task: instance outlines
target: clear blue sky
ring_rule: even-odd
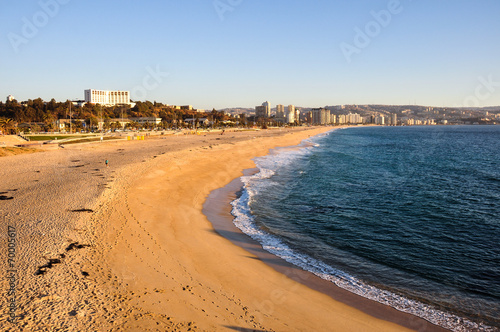
[[[500,105],[500,0],[402,0],[398,1],[360,0],[345,1],[321,0],[196,0],[129,1],[61,0],[23,1],[1,0],[0,22],[0,97],[3,101],[10,93],[20,100],[40,98],[47,100],[83,99],[83,89],[131,90],[134,97],[171,104],[191,104],[198,108],[253,107],[267,100],[273,105],[279,104],[316,107],[343,104],[414,104],[438,106],[485,105]],[[390,13],[378,24],[371,11]],[[357,35],[359,30],[369,32],[368,41]]]

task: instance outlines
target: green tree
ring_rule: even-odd
[[[14,122],[12,119],[5,117],[0,117],[0,131],[5,134],[11,134],[14,128]]]

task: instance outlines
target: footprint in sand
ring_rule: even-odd
[[[64,250],[69,251],[76,249],[80,249],[91,246],[89,245],[79,244],[78,242],[74,242],[72,243]]]
[[[61,260],[56,258],[54,259],[49,259],[48,263],[38,267],[37,272],[36,270],[35,275],[42,275],[46,273],[48,269],[51,269],[54,265],[62,263],[61,262]]]
[[[91,213],[95,212],[91,209],[87,209],[83,208],[85,209],[81,209],[69,210],[72,212],[85,212]]]

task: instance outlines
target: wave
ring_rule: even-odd
[[[321,139],[332,132],[308,139],[298,146],[293,148],[279,149],[275,150],[269,155],[255,160],[259,172],[250,176],[243,176],[241,179],[244,185],[240,196],[231,203],[234,223],[240,230],[261,244],[263,249],[298,267],[353,293],[392,307],[400,311],[420,317],[436,325],[455,331],[495,331],[495,328],[460,317],[434,308],[428,305],[370,285],[347,273],[289,247],[277,236],[267,233],[256,224],[251,209],[251,203],[262,188],[273,184],[271,178],[279,168],[290,164],[311,154],[315,149],[321,148]]]

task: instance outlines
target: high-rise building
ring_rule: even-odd
[[[380,125],[385,125],[385,117],[382,115],[377,115],[375,118],[375,124]]]
[[[353,124],[357,124],[362,122],[361,116],[359,114],[355,113],[349,113],[348,115],[347,113],[346,119],[347,123]]]
[[[397,124],[397,115],[396,113],[392,113],[391,116],[391,122],[390,124],[394,126],[398,125]]]
[[[256,109],[256,117],[259,118],[270,118],[271,116],[271,110],[270,103],[266,101],[266,102],[263,103],[262,106],[257,106]]]
[[[280,104],[276,106],[276,121],[284,122],[285,118],[284,106]]]
[[[265,118],[266,116],[266,108],[263,106],[256,106],[255,109],[256,113],[256,117],[259,118]]]
[[[296,120],[295,107],[294,105],[288,105],[287,109],[286,116],[287,123],[295,123]]]
[[[338,115],[337,119],[337,123],[340,124],[345,124],[346,122],[346,116],[345,114],[341,114],[339,115]]]
[[[122,105],[131,105],[130,98],[130,91],[113,91],[99,90],[89,89],[84,91],[85,98],[85,102],[93,104],[99,104],[107,106]]]
[[[312,111],[307,111],[305,114],[305,122],[309,124],[312,124]]]
[[[312,109],[312,124],[316,124],[320,125],[323,124],[327,124],[329,120],[330,116],[330,111],[323,108]]]

